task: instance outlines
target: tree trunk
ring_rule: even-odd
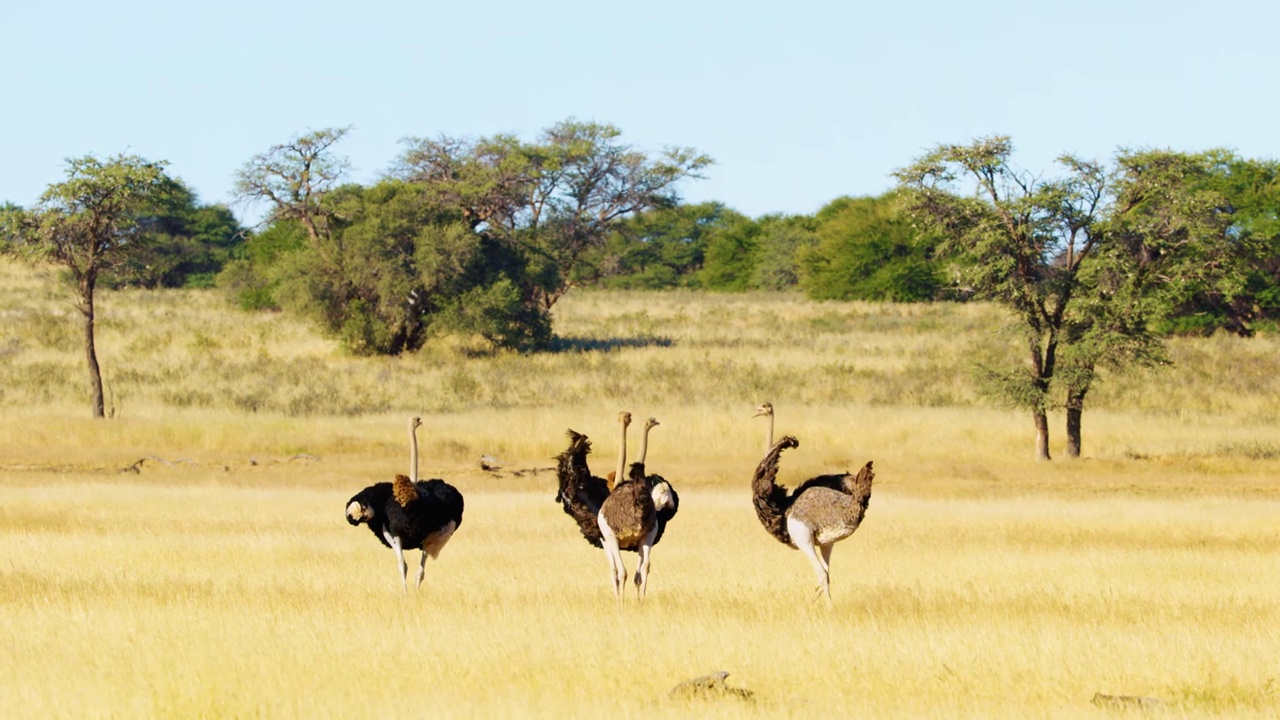
[[[1045,400],[1056,360],[1057,337],[1055,333],[1049,332],[1042,354],[1038,335],[1029,335],[1030,364],[1035,374],[1034,386],[1037,393],[1035,403],[1032,407],[1033,418],[1036,429],[1036,460],[1050,460],[1049,445],[1049,432]]]
[[[1081,438],[1080,440],[1082,410],[1077,408],[1069,407],[1066,410],[1066,451],[1068,458],[1077,459],[1080,457],[1081,447]]]
[[[1066,405],[1066,451],[1069,458],[1078,459],[1081,453],[1081,426],[1085,394],[1088,390],[1073,390],[1068,393]]]
[[[1049,445],[1049,431],[1046,412],[1041,409],[1033,410],[1033,416],[1036,429],[1036,460],[1050,460]]]
[[[95,316],[94,301],[95,279],[92,274],[88,274],[81,284],[81,303],[80,308],[84,321],[85,349],[93,397],[93,418],[105,418],[105,406],[102,379],[95,346]]]

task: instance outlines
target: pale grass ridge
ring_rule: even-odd
[[[1085,416],[1085,461],[1035,463],[1029,419],[983,402],[968,370],[1000,323],[992,307],[808,303],[794,296],[572,293],[556,311],[567,352],[468,358],[468,344],[399,358],[352,358],[285,315],[240,315],[212,293],[102,293],[99,350],[118,410],[116,420],[91,421],[73,308],[53,273],[0,264],[0,708],[13,718],[216,717],[644,717],[1124,718],[1089,703],[1095,693],[1159,697],[1169,717],[1276,717],[1280,621],[1280,453],[1274,408],[1280,406],[1280,354],[1275,338],[1180,340],[1171,345],[1177,366],[1136,376],[1104,378]],[[553,462],[569,426],[599,440],[592,460],[607,466],[619,409],[663,419],[651,462],[681,490],[681,510],[662,540],[645,604],[618,607],[602,579],[608,566],[556,504]],[[833,554],[833,607],[809,602],[812,568],[762,530],[751,507],[750,476],[763,453],[754,407],[767,399],[778,407],[778,433],[800,437],[778,477],[783,484],[875,460],[875,492],[862,527]],[[345,501],[360,488],[404,470],[404,418],[423,415],[423,477],[443,477],[466,495],[465,523],[428,571],[420,593],[403,596],[391,553],[342,518]],[[686,702],[666,698],[675,683],[721,669],[755,701]],[[119,471],[145,455],[186,462],[142,464],[140,475]],[[509,462],[501,474],[476,468],[481,453]]]

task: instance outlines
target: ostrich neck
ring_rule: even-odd
[[[636,462],[643,466],[646,460],[649,434],[651,427],[652,426],[646,425],[642,437],[641,444]]]
[[[619,449],[619,454],[615,482],[622,482],[625,477],[626,445],[627,441],[626,437],[627,429],[627,425],[625,422],[621,424],[621,435]]]
[[[770,413],[767,419],[767,431],[766,453],[773,447],[774,429],[774,415]]]
[[[419,457],[419,452],[415,426],[411,424],[410,428],[411,442],[410,481],[415,483],[418,479]]]

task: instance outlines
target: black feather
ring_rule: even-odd
[[[455,522],[455,529],[461,525],[464,506],[463,496],[456,488],[441,479],[414,482],[420,497],[403,507],[393,499],[393,483],[381,482],[367,487],[351,498],[347,503],[357,502],[373,516],[366,523],[382,545],[390,547],[384,533],[400,538],[402,549],[420,548],[429,536],[451,522]],[[353,525],[362,522],[348,517],[348,521]]]
[[[392,482],[380,482],[365,488],[351,498],[347,504],[348,508],[354,502],[359,504],[367,511],[371,511],[372,516],[366,524],[375,537],[386,547],[391,548],[383,534],[387,528],[386,505],[392,499]],[[348,522],[353,525],[358,525],[366,521],[354,519],[348,516]]]
[[[587,437],[570,429],[567,433],[570,439],[569,447],[563,452],[556,456],[559,486],[556,499],[562,506],[564,512],[575,520],[583,537],[593,546],[602,548],[602,539],[597,521],[597,517],[601,506],[610,493],[607,482],[602,478],[591,475],[586,458],[591,453],[591,443]]]
[[[648,478],[655,478],[661,482],[666,482],[668,486],[672,502],[671,507],[662,507],[657,509],[657,531],[653,543],[655,546],[663,536],[667,523],[677,514],[679,507],[679,498],[673,486],[659,475],[652,475]]]

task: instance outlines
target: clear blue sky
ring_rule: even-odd
[[[371,182],[395,160],[403,136],[478,136],[507,131],[532,140],[539,130],[569,117],[612,123],[636,147],[692,146],[717,160],[706,178],[680,187],[686,201],[717,200],[754,218],[767,213],[812,213],[838,196],[878,194],[892,187],[891,172],[932,146],[998,133],[1012,136],[1020,167],[1051,172],[1054,158],[1064,152],[1105,161],[1121,147],[1194,151],[1223,146],[1255,159],[1280,157],[1280,41],[1280,2],[1097,1],[845,2],[709,0],[490,2],[433,1],[79,2],[13,2],[4,11],[0,59],[7,102],[0,112],[0,199],[30,206],[47,185],[65,178],[65,157],[126,152],[164,161],[207,202],[230,202],[233,173],[250,157],[298,133],[330,126],[354,126],[340,149],[352,160],[355,182]],[[243,218],[255,210],[232,206]]]

